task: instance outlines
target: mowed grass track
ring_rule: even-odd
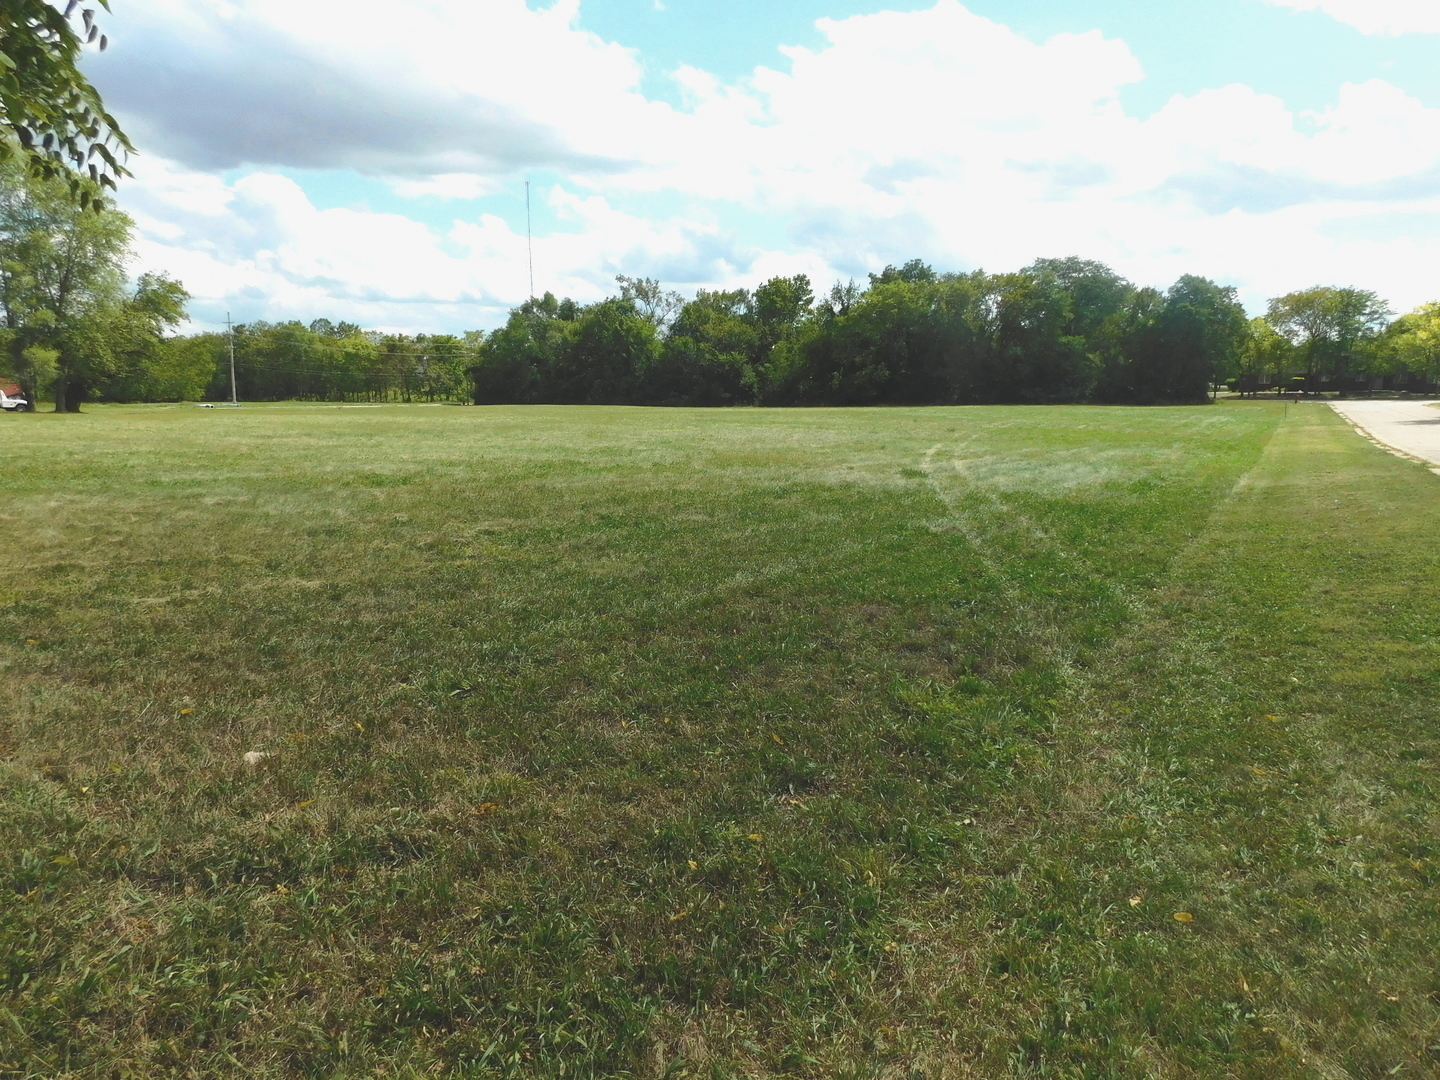
[[[1440,1067],[1440,750],[1435,703],[1440,686],[1440,477],[1378,451],[1320,406],[1236,405],[1186,409],[691,410],[404,408],[97,409],[81,416],[0,419],[0,1076],[1203,1077],[1434,1076]]]

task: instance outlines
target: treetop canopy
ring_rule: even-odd
[[[135,148],[102,103],[100,94],[78,69],[78,60],[84,44],[95,44],[102,50],[108,45],[90,7],[80,11],[76,20],[78,0],[70,0],[63,11],[42,0],[5,0],[0,5],[0,120],[8,131],[0,141],[0,163],[21,155],[38,176],[65,178],[75,199],[84,207],[100,201],[102,188],[115,189],[117,177],[130,175],[122,159]],[[109,0],[97,0],[107,10]]]

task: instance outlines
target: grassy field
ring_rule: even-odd
[[[1324,406],[1241,403],[1186,409],[1024,408],[748,411],[419,407],[96,408],[83,416],[0,416],[0,1077],[12,1077],[1156,1077],[1420,1077],[1440,1074],[1440,594],[1440,479],[1363,441]]]

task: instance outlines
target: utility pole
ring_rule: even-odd
[[[227,310],[227,329],[229,345],[229,354],[232,397],[232,405],[238,406],[238,401],[236,385],[235,360],[233,326],[229,312]]]
[[[530,181],[527,177],[525,182],[526,202],[527,237],[527,254],[529,270],[529,297],[533,300],[535,296],[533,269],[533,251],[531,223]]]

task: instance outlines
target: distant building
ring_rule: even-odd
[[[1235,380],[1234,390],[1242,394],[1306,392],[1351,394],[1386,393],[1400,392],[1423,395],[1435,395],[1440,389],[1436,382],[1416,373],[1406,371],[1392,374],[1359,374],[1337,377],[1326,375],[1308,381],[1303,373],[1242,373]]]

